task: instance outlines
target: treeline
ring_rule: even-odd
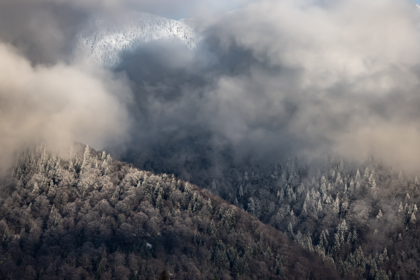
[[[261,222],[253,216],[204,190],[167,174],[159,175],[139,170],[128,164],[118,162],[105,153],[99,153],[87,147],[76,145],[70,152],[63,155],[52,154],[43,147],[28,149],[20,154],[10,176],[0,179],[0,279],[158,279],[165,270],[170,279],[334,279],[339,277],[331,263],[302,248],[276,229]]]
[[[237,194],[231,198],[234,203],[286,233],[301,246],[320,255],[324,259],[334,262],[342,277],[360,279],[419,279],[420,273],[417,265],[420,261],[420,234],[417,221],[419,198],[419,185],[416,178],[411,181],[405,179],[401,172],[396,172],[384,165],[374,161],[365,162],[363,165],[346,167],[343,161],[330,158],[327,164],[316,171],[302,166],[291,160],[278,167],[274,167],[269,174],[245,172],[230,181],[239,188]]]

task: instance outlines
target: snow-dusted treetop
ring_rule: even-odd
[[[161,17],[147,13],[142,12],[128,14],[122,19],[110,21],[97,16],[91,18],[80,30],[76,35],[77,42],[75,51],[75,55],[81,53],[85,53],[90,61],[96,64],[107,67],[113,67],[119,62],[119,58],[121,51],[130,50],[142,43],[149,42],[153,40],[166,39],[175,38],[186,44],[188,48],[194,49],[200,39],[196,30],[193,26],[191,20],[185,19],[178,21]]]

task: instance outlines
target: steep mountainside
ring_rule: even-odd
[[[134,168],[130,165],[113,160],[110,156],[78,145],[68,154],[58,156],[50,153],[43,148],[29,149],[20,155],[13,170],[13,175],[0,181],[0,279],[157,279],[165,270],[172,279],[338,279],[328,259],[323,263],[319,257],[303,249],[272,227],[264,224],[251,215],[202,189],[165,174],[157,175]]]
[[[200,39],[191,20],[183,20],[177,21],[142,12],[143,13],[129,13],[122,19],[109,20],[99,17],[93,17],[83,26],[81,26],[80,30],[76,35],[77,42],[75,51],[75,55],[83,52],[87,54],[90,61],[99,65],[107,67],[112,67],[118,64],[121,52],[131,50],[142,43],[163,39],[174,39],[179,40],[185,44],[188,48],[195,48]]]
[[[210,150],[202,149],[190,154],[186,162],[176,161],[176,156],[167,159],[170,150],[163,147],[158,152],[136,156],[132,155],[126,159],[148,169],[163,172],[174,172],[184,177],[188,173],[190,181],[208,189],[267,223],[286,233],[297,243],[308,250],[315,252],[323,258],[333,259],[339,273],[344,277],[359,279],[420,279],[420,227],[418,222],[420,199],[420,185],[417,177],[409,177],[379,161],[372,159],[357,163],[347,162],[332,155],[322,161],[310,165],[296,159],[281,159],[275,164],[270,165],[266,162],[244,161],[241,165],[231,160],[235,157],[228,151],[224,151],[222,165],[212,161],[215,157]],[[183,148],[170,147],[173,151],[179,151]],[[212,172],[217,165],[219,172]]]

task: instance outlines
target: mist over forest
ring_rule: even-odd
[[[3,0],[0,4],[0,189],[3,198],[0,210],[0,234],[3,238],[0,254],[0,275],[6,279],[156,279],[160,277],[181,279],[264,279],[323,279],[327,274],[333,279],[419,279],[420,244],[418,221],[420,157],[417,152],[420,141],[420,8],[413,0],[288,0],[172,1],[125,0],[121,1]],[[323,264],[320,269],[301,267],[313,260]],[[242,235],[252,241],[249,248],[237,241]],[[52,256],[60,257],[53,268],[47,265]],[[181,229],[177,228],[180,217],[189,219]],[[289,248],[299,248],[296,254],[287,253]],[[74,261],[83,256],[86,262]]]

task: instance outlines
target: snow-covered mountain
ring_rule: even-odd
[[[153,40],[168,39],[172,38],[177,39],[186,44],[187,48],[195,48],[200,39],[197,30],[193,25],[193,21],[186,19],[178,21],[161,17],[156,15],[142,12],[138,13],[127,14],[123,19],[116,20],[116,19],[111,20],[99,17],[93,17],[85,24],[80,29],[76,36],[77,42],[75,50],[75,55],[82,53],[88,56],[88,60],[96,64],[107,67],[112,67],[118,64],[121,52],[125,50],[130,50],[142,43],[149,42]]]

